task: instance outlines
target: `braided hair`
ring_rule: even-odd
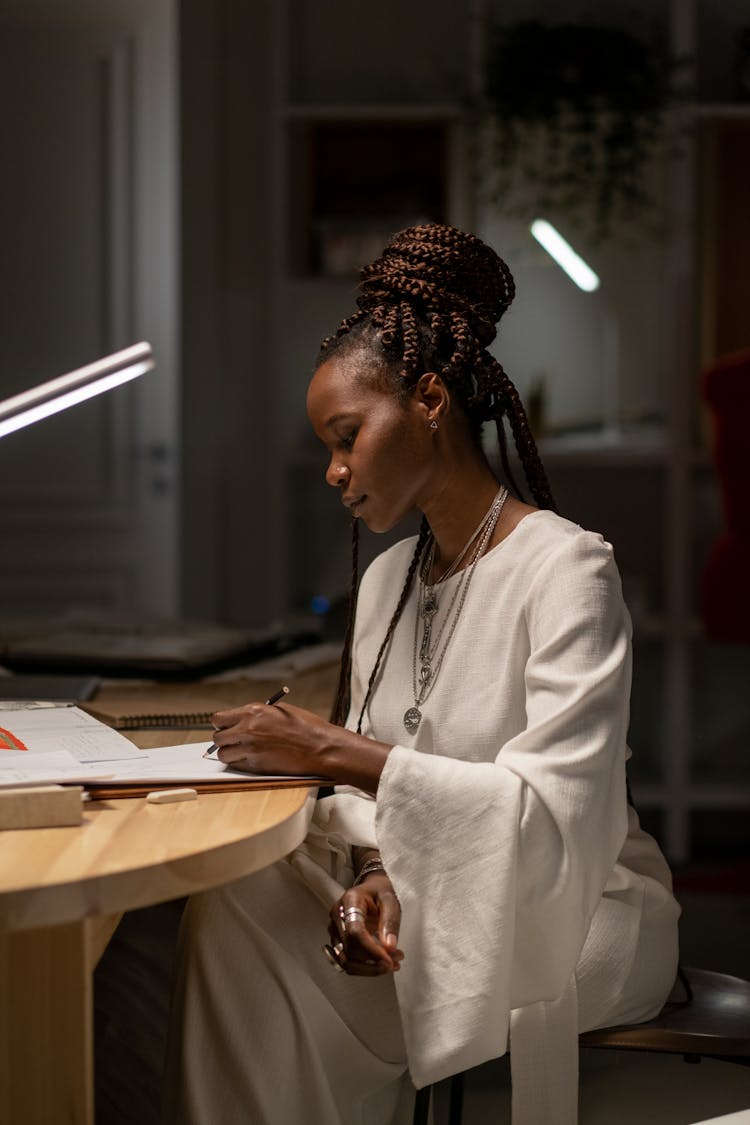
[[[530,493],[539,507],[555,510],[554,501],[519,394],[499,362],[486,350],[496,336],[496,325],[515,297],[515,286],[509,268],[490,247],[475,236],[443,224],[432,223],[411,227],[395,235],[378,259],[361,269],[356,309],[322,345],[317,366],[333,357],[364,349],[372,355],[377,369],[393,382],[397,395],[407,398],[424,372],[438,373],[467,416],[475,440],[479,441],[483,423],[495,423],[503,472],[514,494],[522,498],[509,465],[505,424],[507,418]],[[353,520],[353,560],[351,598],[338,689],[331,720],[342,726],[348,714],[352,640],[356,605],[358,532]],[[409,594],[430,531],[424,519],[402,592],[382,644],[368,684],[357,728],[359,732],[388,645]]]

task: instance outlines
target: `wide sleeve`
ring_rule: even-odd
[[[407,956],[396,979],[410,1065],[418,1086],[500,1055],[506,1049],[510,1010],[562,996],[575,969],[594,912],[626,836],[625,762],[630,680],[630,627],[610,546],[597,535],[581,532],[567,538],[542,564],[528,587],[524,608],[529,650],[524,669],[526,727],[499,747],[495,763],[467,762],[395,746],[388,758],[377,793],[376,828],[379,846],[403,910],[401,944]]]

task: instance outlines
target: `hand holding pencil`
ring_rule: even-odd
[[[288,686],[284,685],[273,694],[270,698],[265,701],[265,706],[277,704],[285,695],[289,694],[290,690]],[[206,750],[203,756],[206,758],[211,756],[214,751],[218,752],[219,747],[214,743]],[[215,727],[214,729],[220,729]]]
[[[214,746],[218,759],[233,769],[256,773],[287,774],[295,776],[326,776],[322,763],[322,756],[330,742],[325,732],[331,730],[330,724],[316,714],[280,701],[290,692],[284,686],[265,703],[257,702],[218,712],[214,716]]]

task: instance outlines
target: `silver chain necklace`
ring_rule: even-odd
[[[480,531],[481,536],[470,563],[461,574],[436,639],[432,641],[433,622],[439,607],[435,590],[436,583],[429,584],[425,579],[429,577],[434,555],[434,538],[428,549],[424,566],[420,569],[417,608],[415,619],[412,684],[414,703],[403,715],[404,726],[410,734],[418,729],[422,716],[421,708],[433,688],[460,617],[477,563],[486,550],[508,495],[507,489],[501,487],[486,515],[457,558],[462,559]],[[451,574],[457,564],[453,563],[442,580]],[[419,644],[420,620],[423,627],[422,640]]]
[[[480,522],[450,566],[438,579],[430,583],[430,578],[433,568],[436,542],[433,536],[425,552],[425,559],[420,571],[420,583],[418,599],[419,612],[424,622],[424,634],[419,656],[428,653],[432,642],[432,619],[436,617],[439,607],[437,589],[452,576],[476,539],[483,536],[488,524],[495,517],[495,505],[500,502],[500,510],[504,502],[502,487],[495,495],[490,506]],[[457,600],[462,590],[462,582],[458,582],[438,633],[434,641],[434,652],[438,648],[447,624]],[[416,679],[414,679],[414,692],[416,696]]]
[[[426,585],[433,587],[444,582],[456,572],[471,546],[483,532],[492,516],[494,505],[501,495],[502,489],[496,493],[491,505],[471,535],[453,561],[440,577],[430,583],[430,576],[434,567],[436,542],[432,536],[430,542],[421,571],[422,579]]]

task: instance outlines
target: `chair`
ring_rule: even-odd
[[[685,992],[685,999],[668,1001],[658,1016],[644,1023],[592,1030],[579,1035],[580,1047],[640,1051],[682,1055],[686,1062],[699,1063],[703,1057],[750,1066],[750,982],[736,977],[707,970],[687,968],[679,972]],[[449,1125],[461,1125],[462,1117],[463,1074],[456,1074],[451,1080],[449,1114]],[[427,1125],[431,1093],[431,1086],[417,1092],[413,1125]]]

